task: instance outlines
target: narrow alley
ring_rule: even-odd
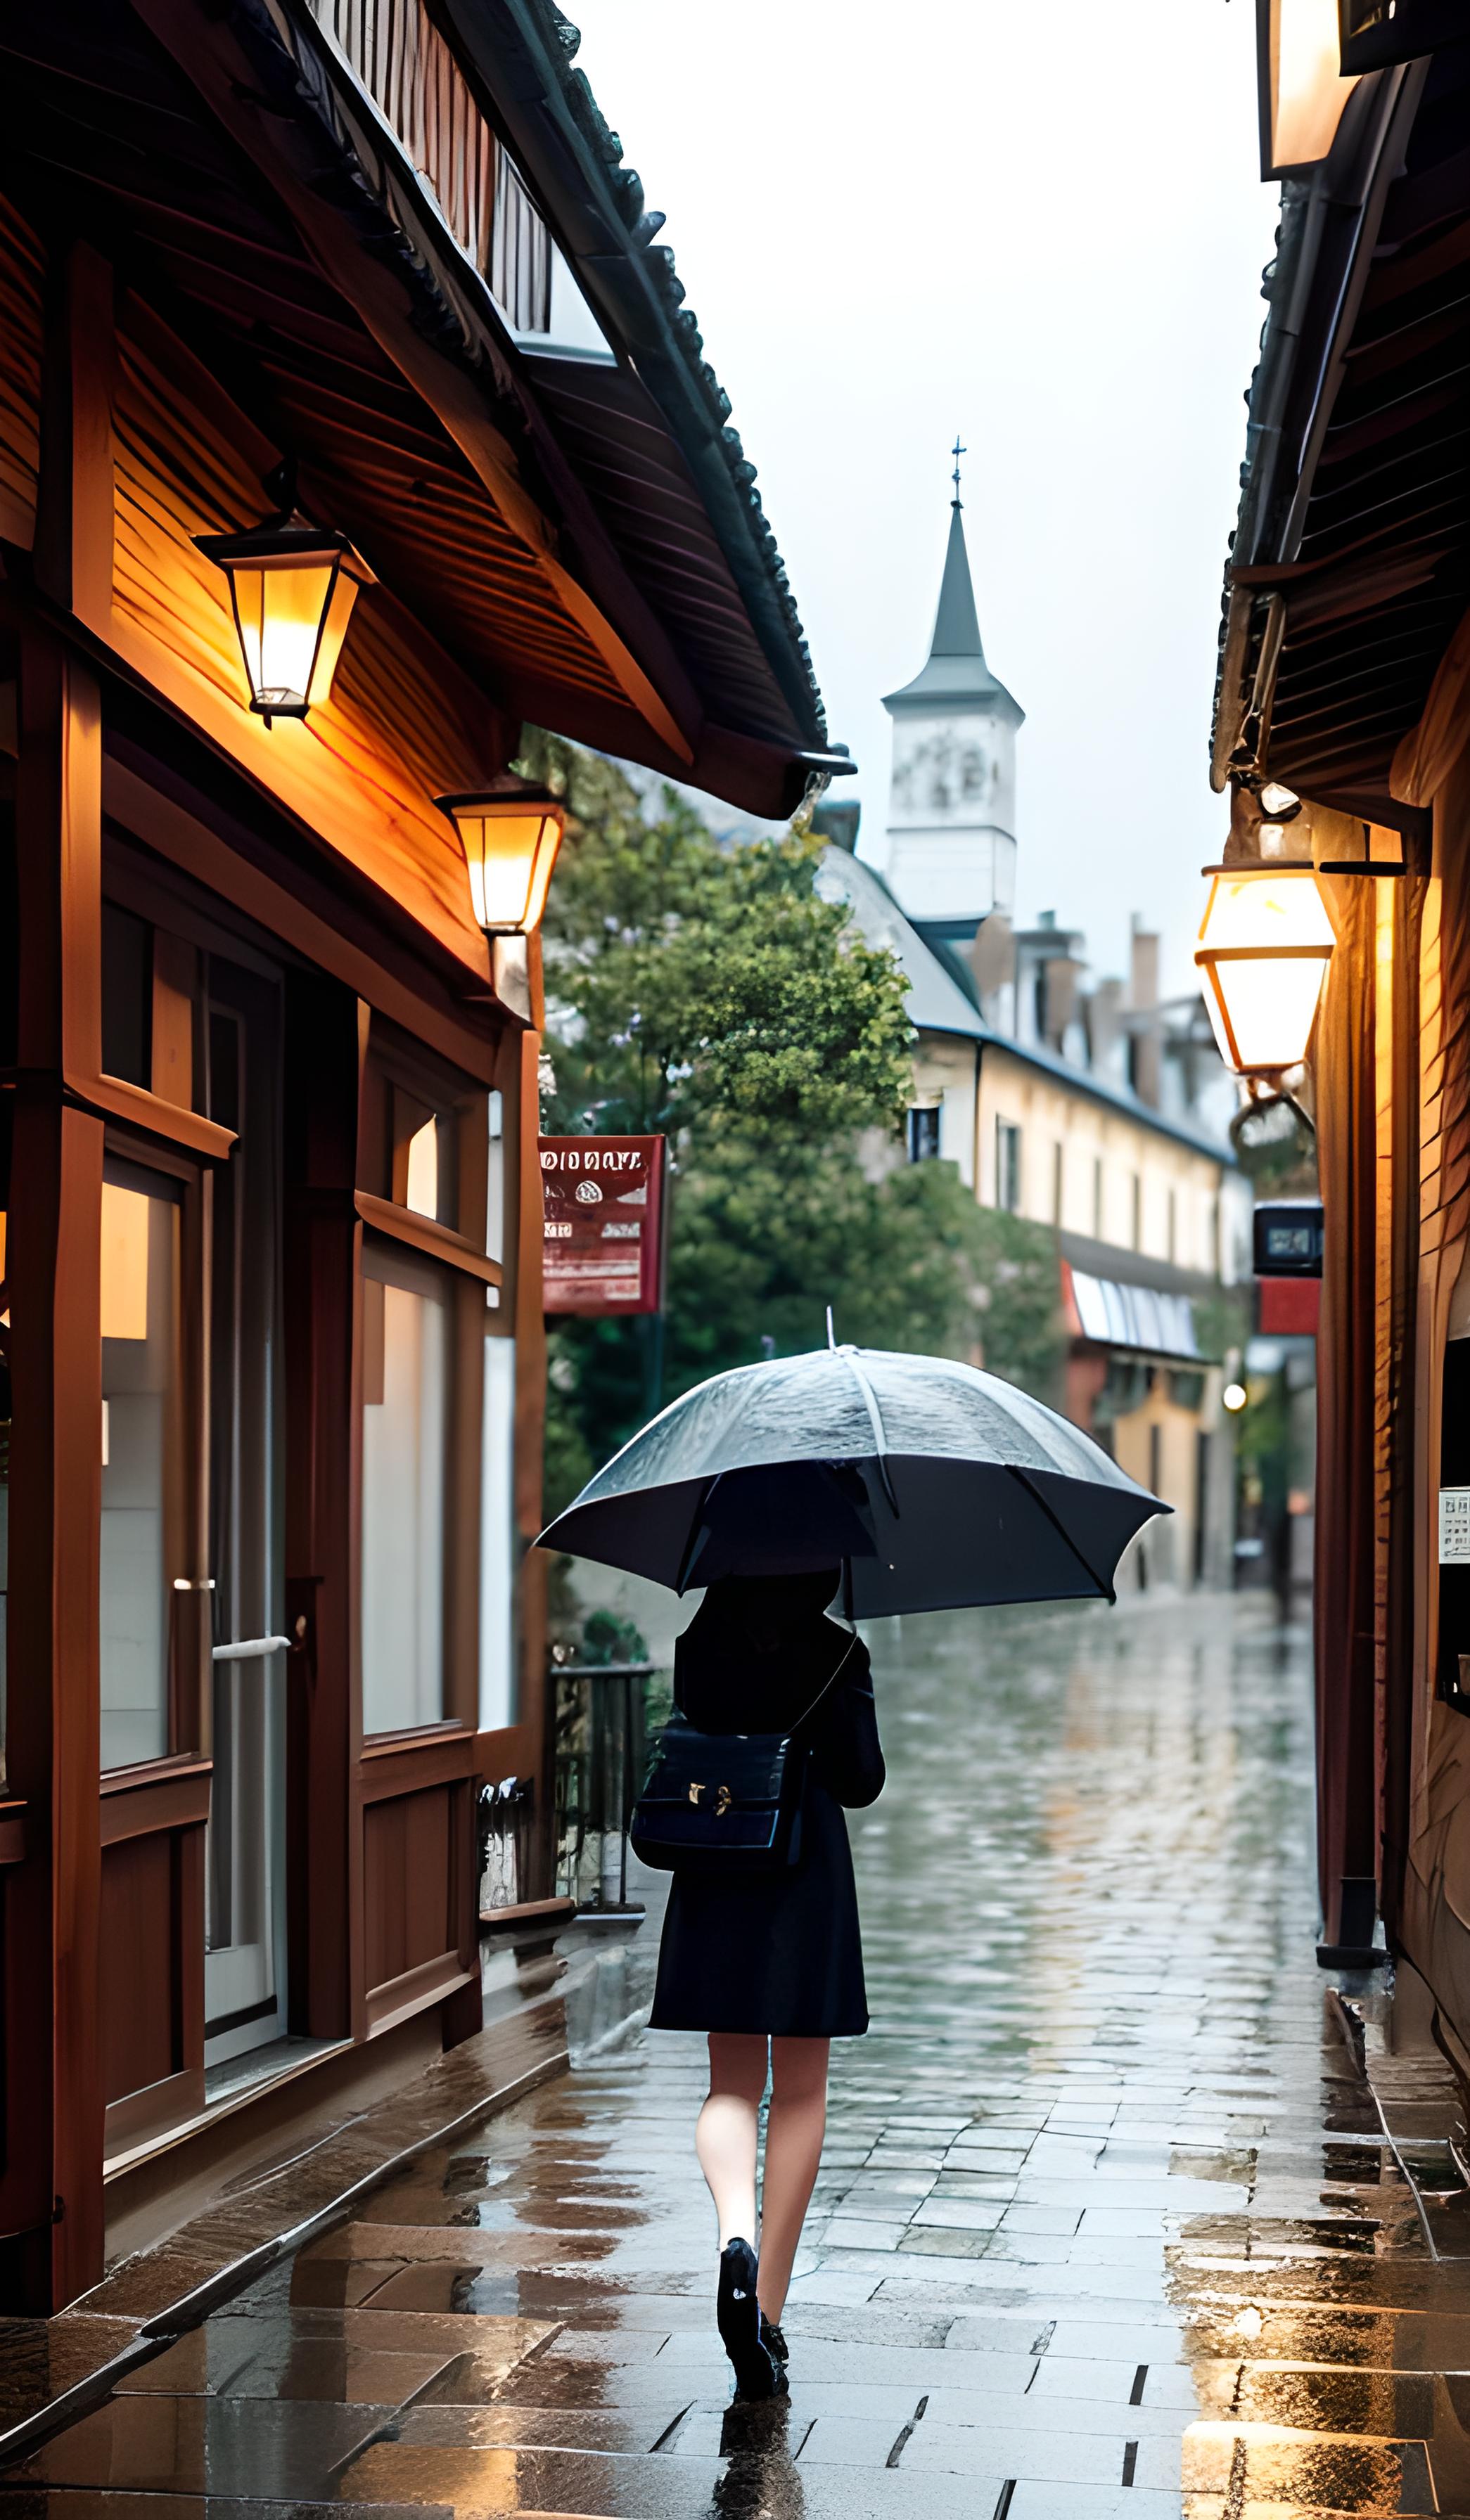
[[[1377,1977],[1338,1991],[1316,1966],[1306,1635],[1280,1631],[1263,1597],[1171,1602],[1153,1595],[1123,1611],[1062,1609],[896,1622],[873,1635],[890,1788],[854,1824],[874,2031],[836,2054],[829,2149],[789,2312],[790,2404],[734,2409],[711,2311],[714,2236],[690,2139],[702,2080],[698,2041],[645,2036],[600,2055],[420,2164],[165,2351],[5,2479],[11,2509],[76,2520],[178,2520],[205,2496],[217,2515],[329,2504],[364,2510],[627,2515],[627,2520],[868,2520],[868,2514],[977,2520],[1309,2520],[1309,2515],[1470,2512],[1470,2330],[1461,2257],[1469,2252],[1454,2092],[1429,2043],[1392,2053]]]

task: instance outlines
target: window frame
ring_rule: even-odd
[[[357,1326],[354,1386],[356,1577],[353,1610],[353,1684],[364,1751],[422,1737],[476,1729],[479,1709],[480,1498],[483,1363],[487,1289],[481,1276],[454,1252],[442,1252],[376,1221],[364,1222],[357,1281]],[[427,1278],[443,1293],[448,1322],[444,1456],[440,1716],[371,1728],[367,1724],[362,1641],[363,1611],[362,1558],[365,1493],[363,1431],[370,1331],[368,1284],[396,1284],[421,1292]],[[368,1265],[372,1260],[397,1276],[379,1279]]]
[[[121,1778],[207,1755],[207,1688],[210,1676],[212,1576],[208,1567],[207,1375],[207,1264],[210,1188],[208,1169],[180,1149],[110,1125],[104,1134],[104,1181],[111,1165],[174,1183],[180,1214],[177,1281],[179,1387],[176,1404],[180,1452],[178,1547],[181,1573],[165,1576],[168,1612],[164,1653],[164,1748],[141,1760],[99,1766],[103,1779]]]
[[[1004,1212],[1019,1215],[1023,1212],[1022,1145],[1022,1125],[997,1113],[995,1144],[995,1205]]]

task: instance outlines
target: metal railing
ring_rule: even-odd
[[[648,1732],[648,1686],[656,1667],[649,1663],[564,1663],[551,1666],[556,1695],[555,1802],[558,1892],[575,1899],[580,1912],[614,1913],[628,1911],[628,1828],[646,1764]]]

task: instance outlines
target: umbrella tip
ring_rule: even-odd
[[[835,1338],[833,1308],[830,1302],[826,1307],[826,1319],[827,1340],[829,1351],[835,1351],[837,1344]]]

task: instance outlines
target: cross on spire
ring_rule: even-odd
[[[953,475],[954,495],[953,505],[957,507],[961,504],[960,499],[960,458],[969,450],[960,441],[956,432],[956,440],[951,451],[955,459]]]

